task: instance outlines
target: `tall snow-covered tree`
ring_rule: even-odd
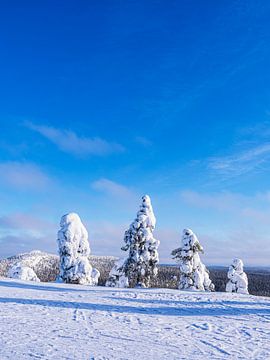
[[[88,258],[90,254],[90,248],[88,240],[88,233],[81,221],[80,217],[75,213],[70,213],[63,216],[60,223],[60,229],[58,232],[58,246],[60,258],[60,269],[59,280],[68,283],[96,285],[100,274],[98,270],[92,268]]]
[[[156,219],[153,212],[150,197],[146,195],[142,197],[142,203],[135,219],[131,224],[129,228],[125,233],[124,238],[124,245],[122,248],[123,251],[129,251],[129,254],[127,258],[115,264],[109,275],[109,278],[106,285],[108,286],[125,287],[131,286],[144,287],[149,287],[151,278],[157,276],[158,271],[157,266],[159,259],[158,252],[159,240],[154,238],[153,233],[156,223]]]
[[[181,246],[178,248],[172,251],[173,258],[179,262],[180,271],[179,290],[191,290],[210,291],[214,291],[215,288],[209,277],[209,273],[207,269],[200,259],[199,252],[203,253],[203,248],[199,242],[197,237],[192,230],[188,229],[184,229],[181,240]]]
[[[230,266],[227,275],[229,280],[227,284],[226,285],[226,292],[234,292],[244,294],[248,294],[248,279],[246,274],[243,269],[243,262],[241,259],[235,258]]]

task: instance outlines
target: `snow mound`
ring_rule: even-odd
[[[40,282],[40,280],[37,276],[33,269],[27,266],[24,266],[20,263],[18,263],[9,269],[8,273],[8,277],[16,279],[19,279],[27,281],[31,281]]]

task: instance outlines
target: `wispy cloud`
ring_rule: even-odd
[[[186,203],[192,206],[199,207],[197,208],[212,209],[222,211],[227,210],[231,211],[233,209],[239,208],[239,205],[244,203],[243,202],[247,199],[241,195],[228,192],[224,192],[212,194],[202,193],[190,190],[182,191],[180,195],[182,200]]]
[[[141,145],[145,147],[148,147],[152,145],[153,144],[152,141],[151,142],[148,138],[141,136],[136,136],[135,139],[136,142]]]
[[[0,235],[1,257],[11,256],[23,252],[28,252],[35,249],[52,252],[56,253],[56,243],[55,239],[56,237],[57,225],[50,222],[44,219],[31,214],[23,213],[10,213],[0,217]]]
[[[15,162],[6,162],[4,163],[0,163],[0,171],[1,175],[0,182],[4,183],[15,188],[26,190],[28,189],[33,190],[45,190],[48,186],[52,184],[52,180],[50,178],[41,168],[36,165],[31,163]]]
[[[239,222],[245,220],[250,224],[253,223],[258,223],[268,225],[270,217],[270,197],[269,192],[259,193],[249,196],[231,192],[209,193],[201,193],[191,190],[181,191],[180,195],[181,199],[187,204],[192,207],[217,211],[225,213],[231,213],[233,219]]]
[[[28,230],[36,232],[41,232],[51,227],[51,223],[50,222],[32,215],[24,213],[14,213],[8,215],[0,216],[0,223],[1,229],[5,229],[14,230],[21,229]]]
[[[76,133],[70,130],[63,129],[59,129],[54,127],[42,125],[38,125],[28,121],[24,123],[26,127],[38,133],[50,141],[54,144],[61,150],[65,152],[80,156],[85,155],[97,155],[101,156],[106,155],[113,153],[118,153],[124,151],[124,147],[118,143],[110,142],[98,137],[90,138],[77,135]]]
[[[93,221],[85,223],[89,231],[90,243],[91,249],[93,254],[98,255],[110,255],[122,257],[126,255],[121,251],[121,247],[123,244],[124,233],[128,225],[124,223],[120,224],[113,223],[108,221]]]
[[[203,193],[188,190],[182,192],[180,196],[186,207],[186,213],[192,213],[191,218],[194,224],[194,229],[205,248],[205,261],[209,264],[226,264],[234,257],[239,257],[243,258],[244,262],[250,265],[266,265],[270,254],[268,247],[268,233],[270,214],[270,207],[269,192],[257,193],[250,195],[245,195],[238,193],[227,192]]]
[[[92,183],[91,185],[93,189],[100,191],[106,194],[123,198],[133,198],[135,194],[131,189],[126,186],[105,178],[102,178]]]
[[[237,153],[233,154],[229,156],[219,157],[213,157],[208,160],[208,168],[213,171],[229,178],[239,176],[254,171],[256,171],[262,168],[262,166],[270,161],[270,142],[266,142],[259,145]]]

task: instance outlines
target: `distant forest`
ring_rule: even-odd
[[[55,281],[59,271],[59,257],[56,255],[38,252],[36,256],[31,253],[14,256],[9,258],[0,260],[0,276],[7,276],[7,272],[10,267],[17,262],[29,262],[28,265],[32,267],[40,279],[42,281],[46,282]],[[254,295],[263,296],[270,296],[270,268],[253,268],[245,267],[249,282],[249,293]],[[175,265],[164,265],[160,264],[158,267],[158,274],[157,278],[151,281],[151,287],[164,288],[170,288],[177,289],[179,278],[179,268]],[[98,285],[104,286],[116,258],[112,257],[90,255],[89,259],[92,265],[100,271],[100,276]],[[227,281],[227,274],[228,268],[216,266],[209,266],[210,276],[211,279],[215,285],[216,292],[224,292]],[[39,262],[35,261],[35,256],[41,257]]]
[[[270,296],[270,269],[258,268],[251,268],[245,267],[245,271],[248,277],[249,283],[249,293],[254,295],[261,296]],[[160,265],[158,277],[153,285],[151,286],[160,287],[177,288],[179,274],[179,270],[176,266],[172,265]],[[207,267],[210,272],[210,277],[213,282],[215,286],[216,291],[220,292],[224,292],[226,284],[228,280],[227,275],[228,268],[219,266],[215,267]]]

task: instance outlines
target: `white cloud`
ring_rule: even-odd
[[[105,178],[102,178],[92,183],[92,188],[96,190],[100,191],[108,195],[124,198],[132,198],[136,195],[135,194],[131,189],[123,185],[110,180]]]
[[[0,216],[0,225],[2,229],[9,229],[13,230],[20,229],[29,230],[42,231],[46,230],[51,227],[51,223],[48,221],[42,219],[30,214],[24,213],[13,213],[8,215]]]
[[[229,192],[225,192],[210,194],[200,193],[190,190],[182,191],[180,195],[183,200],[190,205],[200,208],[207,208],[224,211],[225,210],[232,210],[238,208],[245,202],[246,198],[245,196],[238,194]]]
[[[206,250],[206,262],[210,264],[226,264],[232,257],[241,257],[248,265],[266,265],[270,255],[270,251],[267,245],[268,241],[270,210],[269,192],[257,193],[248,196],[243,194],[227,192],[215,193],[200,193],[189,190],[181,192],[180,197],[185,203],[189,211],[193,214],[195,209],[202,209],[197,211],[197,217],[192,216],[192,221],[198,225],[196,231]]]
[[[1,257],[11,256],[23,252],[27,252],[35,249],[52,252],[56,253],[56,237],[57,225],[35,215],[24,213],[11,213],[0,217],[0,233]]]
[[[98,255],[102,255],[115,256],[120,257],[125,255],[123,251],[121,251],[121,247],[123,244],[124,233],[128,225],[129,224],[118,224],[107,221],[91,221],[86,223],[89,234],[90,243],[93,254]]]
[[[13,187],[20,189],[27,190],[27,189],[34,190],[45,190],[48,186],[52,184],[52,181],[49,177],[41,168],[36,165],[31,163],[13,162],[6,162],[4,163],[0,163],[0,175],[1,173],[0,182],[1,182]]]
[[[195,191],[189,190],[185,190],[180,193],[180,197],[184,202],[192,207],[204,209],[208,209],[221,212],[231,212],[234,217],[236,213],[239,217],[252,218],[255,220],[265,223],[267,218],[270,219],[270,204],[269,191],[262,193],[257,193],[249,196],[237,193],[228,192],[212,193],[200,193]]]
[[[226,177],[230,178],[243,175],[252,171],[259,170],[262,165],[270,161],[270,145],[269,141],[259,145],[229,156],[219,157],[213,157],[208,160],[208,167],[209,169]]]
[[[109,142],[101,138],[97,137],[92,138],[79,136],[74,132],[70,130],[60,129],[55,128],[50,126],[38,125],[34,124],[31,122],[25,122],[25,126],[34,131],[38,133],[53,143],[62,151],[76,155],[106,155],[112,153],[116,153],[124,151],[124,147],[121,145],[113,142]]]

